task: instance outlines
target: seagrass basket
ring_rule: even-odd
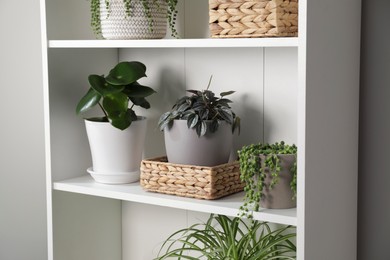
[[[166,157],[160,157],[158,158],[148,159],[141,161],[141,171],[140,184],[145,190],[149,191],[186,197],[211,200],[235,193],[243,190],[244,186],[240,179],[239,163],[238,161],[217,166],[210,167],[187,165],[168,163]]]
[[[211,37],[220,38],[240,38],[263,37],[291,37],[298,36],[298,0],[209,0],[209,22]]]

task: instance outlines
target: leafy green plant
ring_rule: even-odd
[[[193,94],[190,96],[185,96],[179,99],[174,105],[171,111],[164,113],[160,118],[158,124],[161,131],[162,131],[167,127],[171,127],[175,119],[183,120],[187,120],[187,125],[189,129],[195,129],[198,136],[200,137],[205,135],[208,131],[212,133],[216,132],[222,121],[224,121],[231,125],[233,133],[240,125],[240,118],[234,113],[229,105],[232,101],[224,97],[234,93],[234,91],[223,92],[219,94],[222,97],[216,97],[214,93],[209,90],[211,82],[211,77],[207,89],[202,91],[196,90],[186,90]]]
[[[90,118],[87,120],[103,122],[109,122],[116,128],[123,130],[130,126],[133,121],[137,120],[137,116],[133,109],[134,106],[139,106],[146,109],[150,108],[150,104],[145,98],[156,92],[152,88],[140,85],[137,81],[141,78],[146,76],[146,67],[143,63],[136,61],[129,62],[125,61],[117,64],[109,73],[106,77],[94,74],[89,75],[88,79],[90,86],[89,90],[80,100],[76,108],[76,113],[79,114],[87,111],[97,105],[100,107],[104,115],[103,117],[98,117]],[[129,109],[129,102],[133,103]]]
[[[279,155],[286,154],[294,154],[296,159],[297,147],[294,145],[286,145],[283,141],[279,143],[277,142],[273,144],[252,144],[244,147],[238,152],[240,164],[241,179],[246,185],[244,189],[245,193],[244,204],[240,207],[242,216],[247,216],[249,219],[253,217],[251,213],[253,211],[258,211],[261,205],[260,204],[261,200],[264,195],[263,191],[266,185],[265,181],[266,177],[266,168],[270,173],[272,179],[269,188],[271,189],[278,183],[280,170],[282,170]],[[297,162],[295,158],[295,161],[290,171],[293,176],[290,186],[295,196],[291,199],[295,199],[297,190]],[[260,155],[264,155],[265,158],[262,163]]]
[[[96,36],[102,38],[102,33],[100,12],[101,8],[106,8],[109,16],[111,11],[110,6],[110,0],[105,0],[105,6],[101,7],[100,0],[91,0],[91,7],[90,5],[91,12],[91,26]],[[156,6],[160,8],[156,0],[123,0],[123,5],[124,3],[125,10],[127,17],[132,17],[133,13],[132,12],[132,1],[140,1],[143,7],[145,16],[148,18],[149,26],[149,30],[153,32],[153,28],[152,28],[154,21],[152,17],[150,7],[151,9],[151,4]],[[178,35],[175,26],[176,21],[177,17],[177,13],[176,7],[178,3],[178,0],[165,0],[168,6],[167,20],[173,36],[177,38]]]
[[[156,259],[187,259],[196,260],[200,259],[217,260],[265,260],[278,259],[280,260],[295,259],[296,247],[292,241],[296,235],[294,227],[288,226],[272,230],[267,223],[255,221],[251,228],[241,219],[237,217],[232,219],[222,215],[211,215],[206,223],[196,224],[188,228],[179,230],[170,236],[163,244]]]

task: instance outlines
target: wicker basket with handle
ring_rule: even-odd
[[[187,197],[210,200],[220,198],[224,196],[238,192],[243,190],[244,186],[240,179],[239,163],[238,161],[212,167],[197,166],[168,163],[166,157],[161,157],[157,158],[143,160],[141,164],[141,173],[140,184],[144,189],[149,191]]]
[[[218,38],[231,38],[270,37],[292,37],[298,35],[298,0],[209,0],[209,23],[211,36]]]

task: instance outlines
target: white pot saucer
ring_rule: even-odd
[[[139,181],[140,177],[140,171],[130,172],[111,172],[106,173],[96,172],[93,171],[93,167],[87,168],[87,172],[93,177],[96,182],[106,184],[122,184],[131,183]]]

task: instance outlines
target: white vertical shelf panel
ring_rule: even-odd
[[[237,92],[227,97],[233,101],[232,108],[241,119],[241,134],[235,138],[235,150],[240,149],[242,145],[260,142],[263,138],[262,126],[263,120],[263,57],[262,48],[235,48],[234,51],[226,49],[186,49],[186,75],[187,89],[206,89],[210,76],[214,76],[213,77],[210,89],[218,95],[221,92],[232,90]]]
[[[80,171],[86,169],[91,166],[91,158],[84,123],[83,116],[77,116],[75,110],[77,103],[89,88],[88,75],[93,74],[105,74],[117,61],[117,57],[116,50],[107,49],[105,50],[82,50],[73,49],[69,50],[53,50],[49,52],[49,73],[50,95],[51,146],[52,152],[51,171],[54,181],[75,177],[79,175]],[[92,112],[94,116],[102,115],[102,112],[97,109]]]
[[[135,60],[143,62],[147,68],[147,77],[140,80],[139,82],[153,88],[153,89],[158,92],[147,98],[151,104],[151,108],[147,110],[140,108],[135,108],[137,114],[148,117],[147,139],[145,145],[145,157],[149,158],[159,156],[165,155],[165,150],[163,134],[158,128],[158,120],[162,113],[170,110],[177,99],[185,94],[185,78],[184,74],[185,70],[184,55],[184,49],[167,49],[162,52],[157,49],[139,49],[135,50],[129,49],[121,49],[119,52],[119,61],[127,60],[130,61]]]
[[[359,93],[360,35],[361,1],[354,1],[353,5],[347,1],[328,0],[328,1],[315,0],[313,1],[304,1],[303,5],[307,4],[307,27],[303,27],[306,31],[306,68],[306,104],[305,177],[304,244],[304,255],[300,254],[301,259],[326,259],[331,251],[335,259],[350,260],[356,260],[357,216],[358,141]],[[333,13],[330,20],[329,12]]]
[[[209,20],[209,15],[208,10],[209,12],[208,0],[184,0],[185,8],[184,23],[185,29],[185,33],[184,31],[185,37],[183,38],[206,38],[210,37],[209,26],[208,22]]]
[[[298,79],[297,73],[298,69],[297,56],[299,51],[295,48],[265,48],[264,67],[265,74],[264,79],[264,141],[269,143],[278,142],[283,140],[288,144],[297,144],[297,101]]]
[[[122,210],[123,215],[122,226],[122,245],[123,251],[122,260],[147,260],[154,259],[157,255],[163,241],[165,241],[168,237],[179,229],[187,227],[186,215],[188,214],[183,210],[136,203],[123,203]]]
[[[122,260],[121,255],[121,237],[122,229],[120,224],[121,220],[121,216],[120,212],[121,202],[109,199],[57,191],[53,192],[54,240],[54,260],[73,260],[88,259],[105,260],[109,259],[116,260]]]
[[[88,75],[94,73],[103,74],[117,62],[117,51],[113,49],[97,50],[99,49],[89,50],[65,49],[67,50],[49,50],[49,67],[50,117],[51,159],[48,163],[50,167],[47,174],[51,174],[53,181],[65,179],[77,176],[91,165],[90,154],[83,119],[75,114],[75,107],[80,99],[86,92],[88,88]],[[49,210],[53,211],[53,240],[48,243],[54,243],[54,259],[63,260],[93,259],[97,260],[112,259],[119,260],[121,255],[120,243],[121,239],[121,213],[119,201],[89,197],[67,193],[49,193],[48,196],[53,196],[53,209],[48,204]],[[53,184],[46,184],[51,188]]]
[[[119,60],[137,60],[143,62],[147,68],[147,78],[143,78],[138,82],[151,87],[158,92],[147,98],[151,104],[151,108],[147,110],[136,108],[136,113],[148,117],[147,139],[146,139],[144,156],[148,158],[166,155],[165,150],[163,134],[158,128],[157,122],[162,113],[170,110],[177,98],[185,94],[185,76],[184,49],[167,49],[163,51],[156,49],[121,49],[119,52]],[[157,254],[162,241],[163,241],[179,227],[186,227],[186,211],[182,210],[144,204],[128,202],[122,201],[122,227],[123,260],[130,260],[134,259],[145,260],[153,259]],[[154,234],[151,238],[150,234]]]
[[[40,0],[46,2],[47,16],[47,27],[48,39],[58,39],[56,40],[65,39],[69,40],[82,39],[95,39],[94,35],[90,26],[90,1],[70,0],[62,1],[64,0]]]

